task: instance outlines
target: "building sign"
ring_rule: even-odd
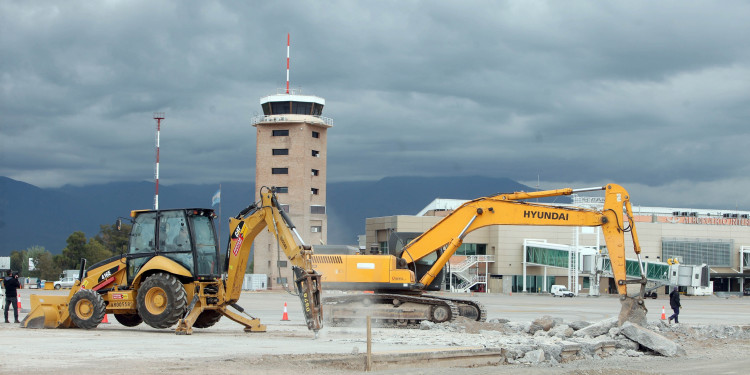
[[[655,222],[677,224],[691,224],[737,226],[750,226],[750,219],[744,218],[705,217],[692,217],[670,216],[657,216]],[[639,222],[654,222],[654,218],[650,215],[634,215],[634,221]]]

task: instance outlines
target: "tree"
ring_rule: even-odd
[[[129,234],[132,226],[128,224],[123,223],[122,228],[118,230],[116,224],[108,225],[100,225],[100,232],[93,238],[103,245],[112,255],[116,254],[127,253],[127,249],[129,238]]]
[[[25,250],[23,251],[13,250],[10,255],[11,261],[11,270],[15,272],[19,272],[20,275],[25,275],[28,271],[28,258]]]
[[[46,280],[56,280],[61,272],[61,268],[58,267],[54,260],[52,254],[43,247],[39,246],[35,246],[26,250],[27,255],[34,265],[35,270],[29,272],[29,276],[36,277]]]
[[[68,237],[66,247],[62,252],[59,257],[55,256],[55,263],[63,269],[75,269],[79,267],[81,259],[84,257],[89,265],[93,264],[110,257],[113,255],[102,243],[93,238],[87,241],[84,233],[80,231],[76,231]]]

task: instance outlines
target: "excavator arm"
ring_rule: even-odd
[[[235,217],[230,219],[230,231],[231,235],[227,254],[226,269],[227,273],[226,284],[228,303],[233,304],[239,299],[244,275],[253,241],[260,234],[263,229],[267,229],[276,239],[278,244],[293,266],[295,285],[300,297],[308,328],[317,332],[322,328],[321,289],[321,275],[313,270],[311,258],[313,254],[312,248],[304,242],[286,213],[281,209],[276,197],[275,192],[272,188],[262,187],[259,201],[248,207]]]
[[[620,316],[621,323],[627,320],[638,322],[645,322],[645,309],[643,302],[646,280],[640,257],[640,247],[635,228],[632,222],[632,209],[627,191],[619,185],[611,184],[602,187],[583,189],[563,189],[535,192],[522,192],[498,195],[476,199],[465,203],[428,230],[404,247],[401,256],[407,263],[413,263],[444,248],[442,253],[427,272],[420,279],[419,283],[424,287],[430,284],[462,243],[467,234],[482,227],[493,225],[573,226],[602,227],[610,258],[612,269],[623,306]],[[581,208],[556,206],[523,201],[527,199],[568,195],[575,193],[596,190],[605,190],[605,202],[602,211]],[[630,232],[635,252],[641,265],[641,279],[636,281],[641,284],[641,291],[638,297],[627,297],[627,287],[624,232]]]

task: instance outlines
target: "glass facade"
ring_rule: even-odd
[[[469,256],[474,255],[487,255],[486,250],[487,244],[480,244],[464,243],[458,248],[454,254],[455,255]]]
[[[682,257],[682,264],[691,265],[699,265],[704,263],[710,266],[728,267],[732,267],[732,261],[731,256],[734,245],[733,240],[709,239],[668,239],[662,239],[662,259],[668,259],[678,257]]]
[[[661,264],[645,263],[644,261],[644,266],[647,279],[658,280],[668,280],[669,265],[665,264]],[[641,275],[640,268],[636,260],[626,260],[626,277],[639,278]],[[609,259],[604,259],[604,271],[611,271],[611,264]]]
[[[554,276],[547,276],[545,281],[544,276],[526,275],[526,287],[527,292],[532,293],[548,293],[553,285],[555,278]],[[523,292],[523,275],[514,275],[512,281],[512,292]],[[546,283],[546,288],[544,287]]]
[[[528,246],[526,253],[526,262],[540,264],[557,267],[568,268],[570,255],[568,251],[562,250]]]

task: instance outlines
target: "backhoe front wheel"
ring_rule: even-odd
[[[68,305],[69,314],[72,321],[77,327],[85,329],[92,329],[97,327],[103,319],[106,312],[106,308],[105,303],[101,296],[95,291],[88,289],[81,289],[73,295]]]
[[[174,275],[163,273],[157,273],[148,277],[141,285],[137,293],[137,302],[138,312],[143,321],[150,326],[154,328],[168,328],[174,325],[185,313],[187,302],[187,298],[185,290],[180,281]]]

